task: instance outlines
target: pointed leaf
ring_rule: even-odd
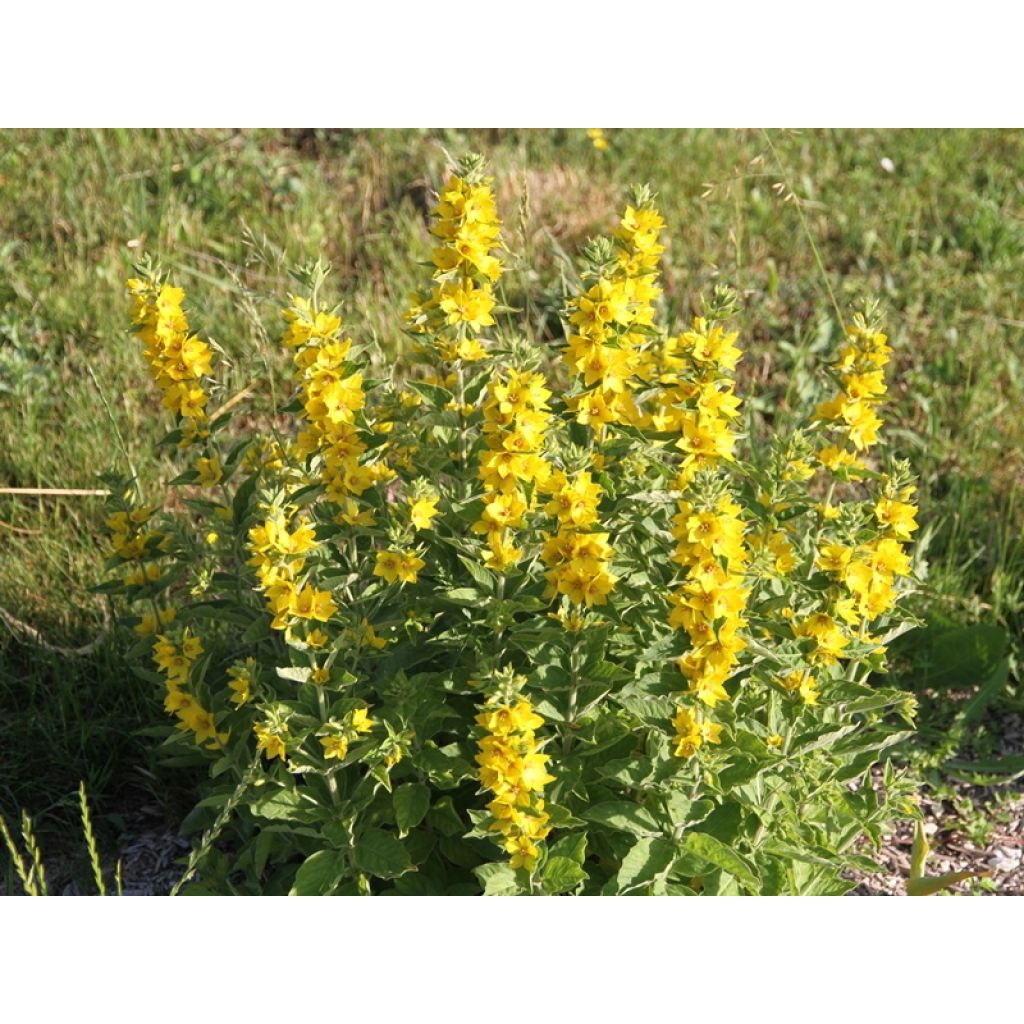
[[[685,837],[684,846],[686,850],[699,856],[734,876],[750,890],[755,892],[760,889],[760,881],[752,864],[745,858],[707,833],[691,832]]]
[[[396,823],[398,827],[400,836],[404,836],[413,828],[420,824],[429,809],[431,792],[427,786],[417,783],[408,783],[397,787],[393,793],[393,803]]]
[[[912,878],[907,881],[907,896],[923,896],[932,895],[947,887],[968,879],[978,877],[991,877],[992,872],[985,870],[972,870],[947,873],[939,876]]]

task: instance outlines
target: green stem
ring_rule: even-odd
[[[574,640],[570,655],[570,662],[571,678],[566,719],[566,728],[563,739],[563,755],[569,755],[573,744],[573,731],[575,723],[578,703],[578,691],[580,679],[578,652],[578,634],[574,634]]]

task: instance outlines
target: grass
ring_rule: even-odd
[[[658,192],[670,239],[665,278],[668,312],[682,318],[717,281],[732,284],[743,294],[747,384],[757,384],[760,431],[770,431],[801,379],[791,368],[814,357],[835,337],[834,299],[843,312],[872,295],[882,299],[897,355],[888,430],[921,478],[921,543],[929,562],[927,591],[918,603],[936,631],[979,622],[1019,638],[1024,611],[1021,481],[1024,477],[1024,316],[1017,296],[1024,273],[1023,132],[807,132],[618,131],[606,152],[595,151],[582,131],[6,132],[0,135],[0,487],[95,487],[98,472],[134,465],[151,495],[170,469],[152,459],[152,443],[167,427],[127,328],[123,280],[142,251],[154,252],[188,292],[192,320],[221,350],[222,402],[268,371],[280,382],[278,299],[289,287],[288,266],[326,256],[351,330],[401,359],[400,313],[429,248],[424,215],[449,153],[483,150],[497,177],[509,246],[524,255],[506,279],[510,304],[529,295],[528,320],[538,338],[556,340],[566,256],[591,234],[609,228],[628,183],[647,179]],[[11,819],[19,805],[31,808],[40,829],[73,808],[83,778],[98,810],[118,808],[138,789],[164,793],[139,730],[160,716],[155,699],[124,673],[116,651],[103,641],[85,657],[56,656],[6,629],[0,631],[0,742],[5,758],[0,808]],[[89,497],[0,497],[0,606],[56,646],[81,646],[104,634],[105,608],[87,593],[102,564],[100,499]],[[938,733],[954,710],[940,699],[929,711]],[[254,416],[270,407],[267,393],[251,398]],[[921,664],[909,656],[910,683]]]

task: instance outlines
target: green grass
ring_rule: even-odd
[[[1021,480],[1024,475],[1024,316],[1018,297],[1024,270],[1024,224],[1020,203],[1024,132],[773,132],[774,151],[762,132],[613,131],[608,152],[594,151],[582,130],[555,132],[6,132],[0,136],[0,487],[93,487],[99,472],[134,465],[150,494],[170,470],[152,457],[152,444],[167,426],[127,326],[123,280],[142,251],[156,253],[187,293],[193,324],[221,347],[222,400],[270,370],[281,381],[278,306],[290,283],[287,267],[325,256],[351,331],[401,358],[400,314],[428,249],[424,210],[451,154],[480,149],[492,160],[510,248],[525,255],[506,278],[509,302],[523,301],[537,337],[556,338],[564,261],[587,236],[609,228],[629,183],[646,179],[658,191],[670,238],[665,279],[668,312],[686,317],[700,295],[721,281],[739,288],[744,300],[745,384],[758,390],[762,432],[784,413],[792,361],[821,351],[836,330],[832,301],[789,191],[797,193],[832,291],[843,311],[873,295],[881,298],[897,354],[888,431],[921,478],[922,532],[931,569],[919,608],[939,623],[988,622],[1017,638],[1024,618]],[[73,807],[79,779],[85,779],[100,816],[136,786],[162,791],[137,730],[160,715],[155,700],[123,671],[116,652],[103,644],[85,659],[53,656],[0,630],[0,745],[5,755],[0,810],[28,806],[45,828],[46,811]],[[103,552],[98,498],[23,499],[0,496],[0,606],[57,645],[84,645],[104,631],[104,608],[86,589],[99,577]],[[267,397],[255,396],[253,415],[266,411]]]

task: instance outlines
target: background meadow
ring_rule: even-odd
[[[920,476],[920,535],[930,571],[914,607],[926,626],[901,640],[894,682],[916,693],[921,704],[920,735],[899,753],[922,778],[936,845],[952,863],[999,861],[994,880],[975,884],[1005,892],[1021,889],[1019,776],[1024,776],[1024,706],[1016,691],[1024,594],[1022,313],[1018,298],[1024,263],[1024,134],[1017,132],[739,132],[607,130],[603,150],[581,129],[546,131],[7,132],[0,136],[0,488],[98,488],[97,473],[134,466],[149,491],[175,472],[151,454],[168,425],[130,333],[123,281],[142,252],[154,253],[186,291],[195,326],[221,349],[222,400],[243,392],[254,423],[269,413],[269,389],[249,384],[268,375],[282,387],[288,370],[279,342],[278,296],[291,287],[287,268],[322,255],[334,268],[332,282],[350,332],[402,360],[401,314],[430,250],[425,217],[450,155],[479,150],[489,157],[511,257],[505,287],[510,306],[521,294],[535,340],[559,345],[569,257],[590,235],[610,230],[630,182],[650,181],[666,221],[665,298],[670,315],[683,318],[716,283],[731,284],[742,294],[740,391],[756,391],[754,430],[764,438],[784,422],[816,362],[837,336],[833,299],[844,312],[873,295],[881,300],[895,353],[887,434]],[[163,719],[157,699],[128,674],[106,632],[103,599],[90,594],[105,557],[100,498],[0,495],[0,752],[0,810],[10,821],[22,806],[32,812],[45,850],[75,848],[78,780],[88,787],[101,840],[115,851],[149,828],[173,829],[190,802],[187,779],[157,769],[145,730]],[[895,836],[889,862],[898,875],[905,837]]]

